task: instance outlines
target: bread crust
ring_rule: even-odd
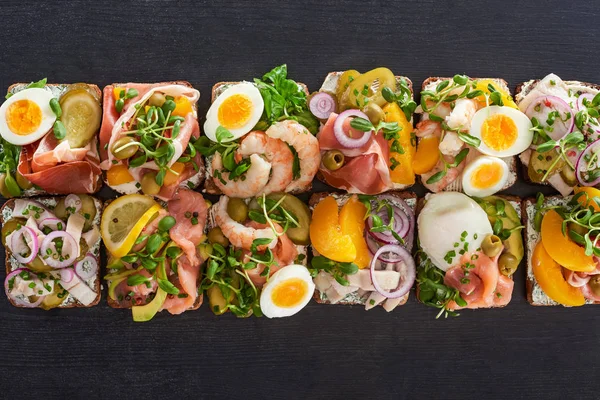
[[[102,294],[100,280],[101,282],[101,245],[98,250],[98,254],[94,254],[94,258],[97,262],[98,268],[95,285],[94,286],[94,291],[97,295],[93,302],[89,305],[84,305],[74,298],[75,301],[67,305],[61,305],[55,308],[67,309],[68,308],[89,308],[98,304],[101,298]],[[14,209],[14,206],[16,199],[11,198],[4,203],[0,209],[0,224],[4,225],[5,222],[11,219],[4,221],[4,211],[6,208],[10,209]],[[7,275],[12,271],[10,259],[10,251],[5,245],[5,270]],[[37,198],[34,200],[43,200],[52,199],[57,201],[66,196],[46,196]],[[97,215],[101,215],[103,210],[102,202],[97,198],[91,195],[101,206],[96,208]],[[7,296],[10,303],[14,306],[20,308],[28,308],[14,302],[11,298]]]
[[[345,195],[352,196],[352,194],[335,192],[314,192],[309,199],[309,206],[311,210],[322,200],[332,194]],[[402,200],[413,199],[417,200],[417,205],[419,200],[415,193],[407,191],[389,191],[384,194],[395,197]],[[329,300],[322,300],[317,289],[316,288],[312,298],[319,304],[331,304]],[[337,305],[351,305],[364,306],[364,303],[342,300],[334,304]],[[403,298],[398,305],[399,306],[406,304],[410,295],[410,290]],[[376,306],[383,307],[383,301]],[[314,256],[314,248],[313,250],[313,258]]]

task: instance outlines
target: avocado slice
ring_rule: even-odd
[[[136,322],[146,322],[151,320],[157,313],[164,303],[167,297],[167,293],[159,287],[153,300],[145,305],[141,306],[133,306],[132,309],[133,320]]]

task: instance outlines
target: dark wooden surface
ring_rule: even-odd
[[[598,398],[600,309],[590,306],[576,309],[531,307],[525,302],[523,265],[517,274],[513,300],[506,308],[463,313],[458,319],[434,320],[435,311],[416,303],[413,295],[407,305],[387,315],[381,308],[366,313],[362,308],[311,304],[294,318],[275,320],[213,316],[206,306],[178,317],[160,315],[148,324],[133,324],[130,312],[110,309],[104,300],[95,308],[50,311],[14,309],[0,294],[0,398],[248,398],[314,399],[318,398],[435,399]],[[92,82],[102,86],[112,82],[188,80],[202,92],[200,115],[207,111],[211,85],[217,81],[251,79],[282,63],[288,63],[291,77],[316,89],[327,72],[351,68],[363,71],[382,65],[411,78],[417,88],[427,76],[450,76],[456,73],[504,77],[513,89],[519,82],[554,72],[565,78],[599,83],[598,12],[594,2],[525,1],[483,2],[381,2],[316,0],[300,2],[216,1],[64,1],[28,2],[20,0],[1,0],[0,9],[0,90],[6,89],[12,82],[37,80],[45,76],[52,82]],[[534,195],[539,188],[518,183],[509,193],[524,196]],[[103,198],[112,195],[105,188]]]

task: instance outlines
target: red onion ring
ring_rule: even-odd
[[[576,105],[578,110],[580,111],[587,107],[583,104],[584,99],[588,99],[591,104],[591,102],[595,96],[593,94],[589,93],[582,93],[577,99]]]
[[[40,221],[38,225],[39,229],[43,230],[44,227],[48,227],[53,230],[65,230],[66,226],[66,223],[60,219],[55,217],[49,217]],[[62,225],[62,229],[58,229],[58,225],[60,222]]]
[[[370,275],[373,285],[377,292],[387,298],[396,298],[401,297],[408,293],[414,283],[416,276],[416,267],[413,259],[409,252],[401,246],[395,245],[385,245],[378,250],[371,261],[370,268]],[[400,282],[398,286],[394,291],[390,292],[383,290],[375,278],[375,267],[381,254],[386,252],[389,253],[395,253],[402,262],[399,266],[405,265],[405,271],[396,271],[401,273]],[[403,275],[402,272],[406,272]]]
[[[88,253],[84,258],[75,264],[75,272],[81,279],[86,280],[91,278],[96,275],[98,268],[98,264],[93,254]],[[85,263],[89,263],[89,267],[85,268],[86,267]]]
[[[335,98],[331,94],[324,92],[319,92],[312,96],[309,102],[309,108],[312,114],[317,118],[323,120],[328,119],[331,113],[337,112],[337,106]]]
[[[41,246],[42,256],[49,256],[43,260],[52,267],[57,269],[64,268],[71,265],[78,256],[76,250],[78,247],[72,235],[64,231],[54,231],[45,237]],[[69,257],[61,261],[52,257],[56,254],[51,246],[54,239],[58,239],[63,238],[63,251],[70,250]],[[50,250],[50,253],[47,251]]]
[[[22,226],[21,228],[13,233],[12,234],[9,248],[13,256],[18,261],[22,264],[28,264],[34,260],[38,253],[39,247],[39,243],[37,235],[30,227]],[[29,247],[22,240],[25,239],[25,234],[30,236]],[[26,250],[30,250],[30,254],[24,258],[20,253]]]
[[[368,142],[372,135],[372,131],[367,132],[363,132],[363,136],[357,139],[349,137],[346,133],[343,128],[345,120],[350,117],[359,117],[364,119],[369,120],[368,116],[360,110],[353,109],[349,109],[339,114],[334,123],[333,130],[336,138],[340,145],[346,148],[357,148],[361,147]]]
[[[408,218],[402,209],[393,207],[393,212],[394,224],[393,229],[400,237],[404,238],[408,232],[410,225]],[[381,232],[372,232],[373,222],[372,215],[367,220],[368,233],[376,239],[387,244],[398,244],[398,240],[389,231]],[[389,225],[388,215],[387,210],[383,209],[375,214],[380,217],[385,225]]]
[[[81,210],[82,205],[82,201],[80,197],[76,195],[72,194],[69,194],[65,199],[64,203],[66,208],[70,208],[74,209],[74,212],[79,212],[77,211]]]
[[[17,304],[24,307],[29,308],[34,308],[38,307],[46,296],[39,296],[37,300],[33,303],[24,301],[11,294],[9,287],[9,281],[14,277],[25,271],[32,275],[32,276],[37,277],[37,275],[25,268],[19,268],[9,273],[6,277],[4,283],[4,287],[6,295]]]
[[[593,152],[594,147],[598,146],[598,152],[600,152],[600,138],[587,146],[580,154],[575,167],[575,174],[580,185],[585,186],[594,186],[600,183],[600,177],[591,182],[586,182],[580,174],[588,170],[584,167],[587,165],[585,159],[585,155]],[[597,159],[598,168],[600,168],[600,159]]]
[[[547,95],[538,97],[529,105],[525,113],[530,120],[535,117],[540,123],[541,125],[545,126],[548,114],[553,111],[559,111],[559,118],[556,118],[554,123],[552,126],[554,130],[551,132],[546,132],[551,139],[558,141],[573,130],[574,122],[574,113],[569,105],[562,99],[556,96]],[[567,113],[571,114],[570,117],[567,121],[563,121],[562,117]],[[540,110],[536,110],[534,109],[540,105]]]

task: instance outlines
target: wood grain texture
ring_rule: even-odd
[[[297,316],[281,320],[237,319],[232,315],[214,317],[206,307],[177,317],[162,314],[147,324],[133,324],[129,311],[109,309],[104,299],[95,308],[46,311],[11,308],[5,296],[0,294],[0,386],[3,398],[137,398],[264,399],[371,398],[382,399],[445,399],[598,398],[599,354],[596,349],[600,332],[600,314],[595,306],[576,309],[531,307],[526,303],[523,265],[517,273],[513,301],[505,309],[479,310],[448,320],[434,320],[435,311],[418,304],[412,295],[407,305],[389,315],[379,308],[366,313],[361,307],[310,305]],[[250,79],[281,63],[288,63],[290,76],[316,90],[328,71],[355,68],[362,71],[383,65],[413,80],[417,88],[427,76],[451,76],[457,72],[477,76],[503,76],[513,90],[517,83],[553,72],[565,79],[600,82],[597,66],[600,59],[594,40],[598,33],[598,8],[593,2],[541,1],[468,2],[406,1],[402,2],[313,0],[292,2],[162,0],[124,1],[48,1],[1,0],[0,5],[0,88],[4,89],[14,82],[36,80],[45,76],[52,82],[91,82],[103,86],[111,82],[188,80],[201,91],[200,114],[205,114],[210,101],[210,89],[215,82]],[[518,183],[508,193],[527,197],[539,191],[552,194],[552,188]],[[103,188],[100,196],[107,199],[115,194]],[[317,182],[314,191],[329,190]],[[413,189],[422,195],[422,186]]]

